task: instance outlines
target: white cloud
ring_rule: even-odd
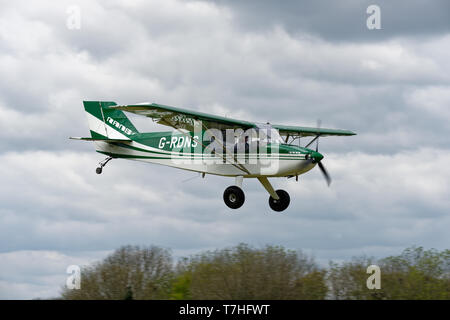
[[[58,297],[61,289],[65,285],[68,275],[66,272],[69,265],[77,265],[81,267],[89,264],[106,255],[108,252],[92,252],[69,256],[60,252],[40,250],[23,250],[4,253],[0,253],[0,299],[26,299]]]
[[[450,85],[444,86],[431,86],[418,88],[411,92],[409,96],[407,97],[407,101],[414,107],[418,109],[421,114],[429,114],[433,116],[437,121],[443,121],[446,125],[450,120]]]

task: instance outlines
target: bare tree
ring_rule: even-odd
[[[149,247],[127,246],[123,246],[117,250],[101,262],[89,267],[82,268],[81,275],[81,289],[77,290],[71,290],[63,287],[62,296],[63,299],[111,299],[115,300],[128,299],[164,299],[168,298],[171,282],[173,278],[172,259],[169,251],[164,249],[153,246]]]

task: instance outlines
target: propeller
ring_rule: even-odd
[[[331,178],[328,173],[324,166],[321,162],[320,160],[318,163],[318,165],[322,173],[323,174],[328,186],[330,186],[331,182]]]
[[[319,139],[320,135],[321,119],[317,119],[317,124],[316,128],[318,129],[317,133],[316,146],[316,152],[318,152]]]
[[[317,163],[326,181],[328,186],[330,186],[331,182],[331,178],[327,171],[325,167],[322,163],[321,161],[323,158],[324,157],[320,154],[319,154],[315,156],[317,157],[313,157],[313,162],[316,162],[317,160]],[[316,139],[316,152],[318,153],[319,140],[320,134],[321,121],[319,118],[317,121],[317,130],[318,128]]]

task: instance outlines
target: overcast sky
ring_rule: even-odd
[[[398,254],[406,247],[414,245],[440,249],[449,248],[450,238],[450,148],[450,1],[444,1],[193,1],[169,0],[140,1],[0,1],[0,151],[0,299],[25,299],[57,296],[65,282],[67,265],[83,265],[103,258],[114,249],[126,244],[155,245],[171,249],[176,257],[245,242],[255,246],[270,244],[305,250],[325,265],[329,259],[339,261],[363,254],[376,257]],[[324,127],[348,129],[359,133],[352,137],[330,137],[321,139],[320,150],[334,182],[329,189],[317,168],[302,176],[299,180],[273,179],[274,186],[289,191],[292,205],[283,213],[275,213],[268,207],[268,194],[255,180],[244,181],[246,203],[237,212],[227,208],[222,199],[223,190],[234,183],[234,179],[209,176],[186,181],[197,174],[166,167],[123,160],[112,160],[100,176],[95,174],[97,163],[104,158],[88,143],[68,140],[68,136],[85,136],[89,133],[81,100],[107,100],[125,104],[147,101],[188,108],[240,119],[297,125],[314,125],[320,118]],[[366,8],[375,3],[381,8],[381,30],[368,30]],[[67,28],[74,4],[81,12],[81,29]],[[148,128],[146,119],[135,118],[138,129]]]

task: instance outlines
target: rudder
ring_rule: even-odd
[[[87,115],[89,128],[92,138],[100,139],[104,138],[117,139],[131,139],[131,136],[138,133],[138,131],[128,118],[123,111],[110,108],[110,106],[118,105],[114,102],[108,101],[83,101],[84,107]]]

